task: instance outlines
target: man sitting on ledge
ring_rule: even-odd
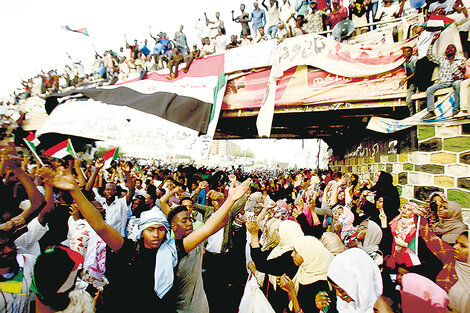
[[[460,84],[462,80],[462,68],[464,68],[465,59],[463,58],[456,57],[456,49],[455,45],[451,44],[448,45],[445,51],[445,56],[439,56],[434,54],[432,50],[435,42],[439,37],[441,33],[436,33],[428,49],[427,56],[431,61],[439,65],[439,78],[438,83],[426,89],[427,101],[427,109],[428,113],[424,118],[431,118],[435,116],[434,109],[434,91],[452,86],[454,90],[455,108],[454,115],[458,113],[460,109]]]

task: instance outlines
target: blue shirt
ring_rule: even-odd
[[[168,45],[170,44],[170,40],[168,39],[161,39],[160,42],[163,46],[163,53],[165,53],[169,50]]]
[[[264,27],[266,23],[266,15],[264,10],[257,8],[259,9],[255,10],[252,12],[250,17],[250,21],[253,21],[252,26],[253,30],[255,31],[259,29],[260,27]]]

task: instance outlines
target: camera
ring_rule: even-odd
[[[437,212],[437,205],[436,201],[431,201],[429,205],[431,211],[436,212]]]

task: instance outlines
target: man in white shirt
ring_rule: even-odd
[[[106,212],[106,217],[105,221],[119,232],[124,237],[126,233],[126,228],[129,210],[130,210],[129,205],[134,195],[135,189],[135,184],[130,175],[130,166],[128,163],[121,161],[120,165],[126,177],[126,185],[128,189],[128,192],[125,198],[118,198],[117,188],[116,184],[111,182],[107,183],[103,192],[103,196],[100,195],[97,188],[93,188],[95,195],[95,199],[102,205]],[[94,182],[98,173],[104,167],[104,159],[100,158],[95,163],[95,168],[85,188],[87,190],[91,190]]]
[[[291,26],[295,26],[295,24],[293,18],[295,15],[295,11],[288,1],[289,0],[283,0],[283,4],[280,6],[279,13],[279,18],[281,22],[285,24],[286,28],[289,28],[286,26],[290,23]]]
[[[147,192],[143,186],[143,184],[142,179],[136,179],[135,182],[135,196],[140,195],[144,197],[146,196]]]
[[[269,0],[270,4],[268,8],[265,3],[265,0],[263,0],[262,4],[265,8],[267,12],[268,18],[267,30],[267,34],[273,39],[275,38],[278,30],[278,23],[280,14],[279,11],[279,5],[277,0]]]
[[[211,54],[215,53],[215,47],[210,41],[209,37],[205,37],[204,42],[204,44],[202,48],[201,49],[200,57],[206,56]]]

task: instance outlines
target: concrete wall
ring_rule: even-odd
[[[444,192],[448,199],[460,203],[464,209],[464,218],[467,224],[470,224],[470,123],[465,125],[449,126],[444,125],[438,126],[418,126],[416,140],[415,151],[388,153],[383,151],[375,155],[362,157],[351,157],[347,154],[342,160],[337,160],[330,163],[332,169],[344,172],[351,172],[368,176],[372,179],[375,172],[383,170],[392,174],[394,182],[398,189],[403,202],[411,200],[421,203],[426,200],[431,192],[436,191]]]

